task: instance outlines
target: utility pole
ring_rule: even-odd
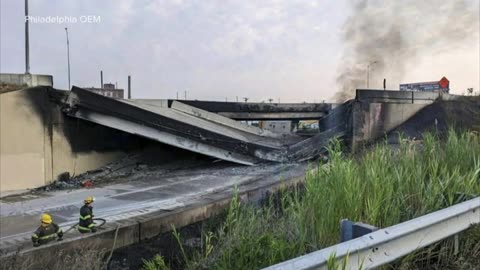
[[[28,7],[28,0],[25,0],[25,72],[26,74],[30,74],[30,70],[29,51],[29,26]]]
[[[131,77],[132,76],[128,75],[128,99],[131,99]]]
[[[184,94],[184,99],[187,100],[187,92],[185,89]]]
[[[72,88],[71,87],[70,78],[70,65],[69,48],[69,41],[68,32],[68,28],[65,28],[66,33],[67,47],[67,55],[68,71],[68,89]]]
[[[369,72],[370,66],[372,66],[377,63],[376,59],[375,61],[369,62],[367,66],[367,87],[366,87],[368,90],[369,86]]]

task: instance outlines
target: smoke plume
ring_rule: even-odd
[[[370,70],[375,73],[377,80],[369,85],[379,88],[382,79],[386,77],[390,89],[397,89],[398,86],[393,87],[391,82],[400,83],[409,66],[418,63],[419,56],[426,50],[434,51],[440,53],[460,46],[468,39],[479,39],[479,6],[476,0],[454,0],[450,1],[438,0],[404,0],[400,1],[360,0],[351,5],[352,13],[345,23],[343,35],[344,49],[338,72],[337,83],[339,90],[336,94],[337,101],[342,102],[353,97],[357,88],[366,88],[367,80],[367,67],[370,63]]]

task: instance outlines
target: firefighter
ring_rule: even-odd
[[[95,224],[93,221],[93,207],[92,205],[94,201],[94,197],[90,196],[88,196],[88,197],[84,199],[84,205],[81,207],[80,212],[80,217],[78,227],[79,232],[82,233],[96,232]]]
[[[63,235],[63,231],[61,229],[57,224],[53,223],[52,218],[49,214],[43,213],[41,219],[41,226],[34,232],[32,236],[32,240],[34,247],[37,247],[43,244],[45,244],[49,242],[58,238],[59,241],[62,240]]]

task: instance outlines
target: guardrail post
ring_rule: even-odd
[[[354,223],[348,219],[344,219],[340,221],[341,231],[341,237],[340,242],[343,242],[351,240],[372,232],[378,230],[378,228],[369,224],[367,224],[359,222]]]
[[[455,256],[458,255],[459,251],[459,236],[460,235],[456,234],[454,236],[454,254]]]
[[[341,233],[340,242],[344,242],[353,239],[353,222],[347,219],[342,219],[340,222]]]

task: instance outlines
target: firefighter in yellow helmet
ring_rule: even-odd
[[[33,245],[36,247],[49,242],[58,238],[58,240],[62,240],[63,235],[63,231],[62,231],[57,224],[53,223],[52,217],[48,214],[44,213],[41,218],[41,226],[33,233],[32,238]]]
[[[88,196],[88,197],[84,199],[84,205],[81,207],[80,212],[80,217],[78,227],[79,232],[83,233],[96,232],[95,224],[93,221],[93,207],[94,197],[92,196]]]

